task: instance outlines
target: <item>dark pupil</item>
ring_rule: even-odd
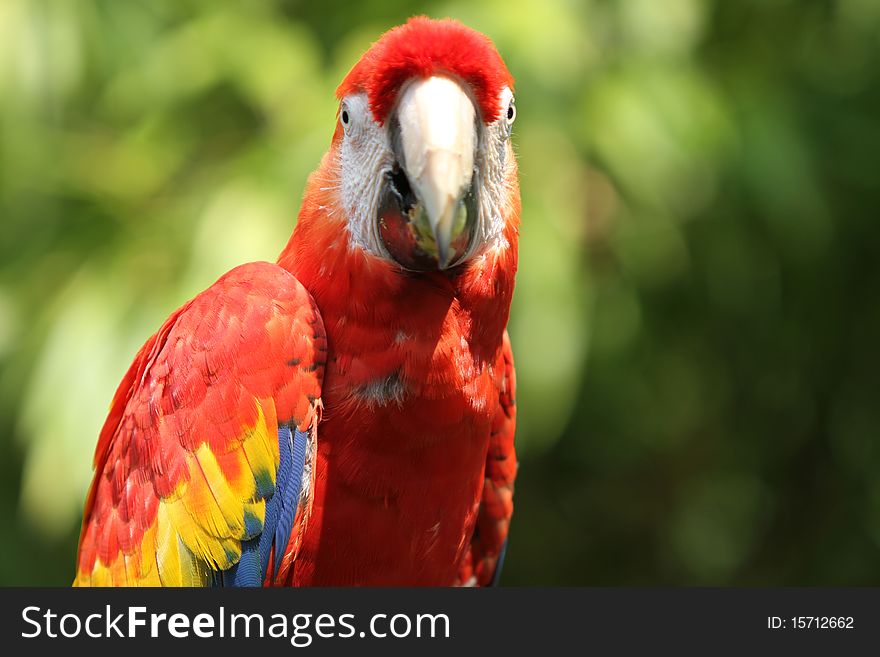
[[[509,106],[507,112],[507,116],[508,120],[512,120],[514,116],[514,110],[513,105]]]
[[[348,124],[349,120],[349,116],[347,111],[343,111],[341,116],[343,123]]]

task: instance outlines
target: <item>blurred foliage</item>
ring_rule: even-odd
[[[328,145],[335,117],[334,86],[374,38],[413,13],[455,17],[492,36],[517,79],[518,120],[515,131],[524,203],[520,272],[511,329],[518,364],[520,472],[506,584],[880,584],[880,401],[878,397],[880,141],[880,5],[876,0],[701,0],[415,2],[278,2],[2,0],[0,10],[0,481],[0,583],[68,583],[72,579],[77,529],[95,441],[112,393],[139,345],[174,308],[241,261],[275,258],[292,228],[306,177]]]

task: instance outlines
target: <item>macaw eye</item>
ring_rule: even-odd
[[[513,124],[516,117],[516,110],[513,98],[510,102],[507,109],[506,116],[508,124]]]
[[[346,133],[348,133],[353,124],[353,117],[351,108],[347,100],[342,102],[340,108],[339,119],[341,122]]]

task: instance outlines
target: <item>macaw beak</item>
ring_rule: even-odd
[[[475,211],[467,202],[474,173],[474,159],[477,139],[474,104],[461,86],[451,78],[436,76],[413,81],[404,88],[397,107],[396,117],[399,128],[395,150],[417,203],[409,214],[413,238],[411,242],[421,259],[432,261],[433,266],[442,270],[458,263],[468,248]]]

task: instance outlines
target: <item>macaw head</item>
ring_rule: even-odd
[[[334,144],[339,180],[339,203],[344,207],[351,244],[410,271],[433,271],[449,269],[494,248],[505,247],[505,230],[517,192],[515,159],[509,136],[516,116],[512,78],[491,40],[455,21],[417,17],[383,35],[364,55],[336,90],[340,102]]]

